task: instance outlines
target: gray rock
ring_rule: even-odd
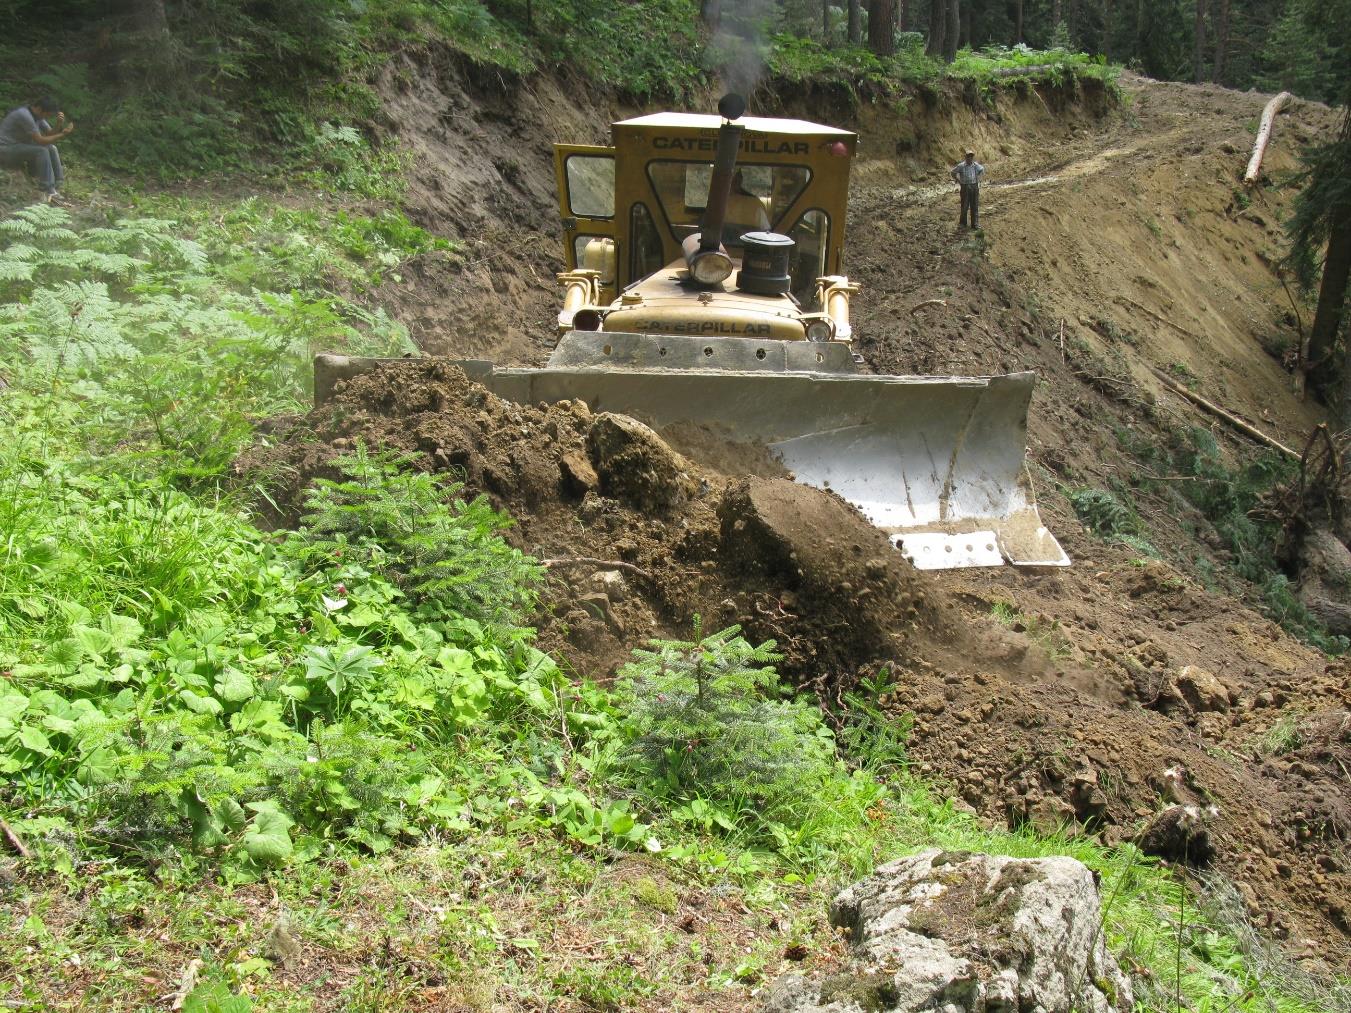
[[[1125,1013],[1133,1006],[1130,981],[1106,950],[1101,931],[1100,900],[1091,870],[1072,858],[1019,859],[933,849],[888,864],[837,896],[831,910],[831,922],[843,928],[852,943],[853,969],[812,984],[798,975],[784,976],[765,998],[765,1013],[855,1013],[885,1010],[912,1013]]]

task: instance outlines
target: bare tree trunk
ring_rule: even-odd
[[[1217,6],[1214,10],[1214,14],[1217,18],[1214,35],[1214,58],[1212,70],[1212,81],[1222,84],[1226,68],[1230,31],[1230,0],[1216,0]]]
[[[972,0],[969,0],[961,9],[961,22],[960,45],[964,47],[972,47],[972,21],[973,17],[972,10],[973,4]]]
[[[1051,28],[1053,33],[1056,31],[1063,20],[1063,4],[1062,0],[1053,0],[1052,11]]]
[[[951,64],[954,60],[959,47],[960,23],[960,0],[948,0],[946,20],[947,20],[944,51],[944,61]]]
[[[935,58],[942,58],[946,45],[946,0],[930,0],[928,27],[928,38],[926,46],[926,55]]]
[[[1205,80],[1206,20],[1206,0],[1195,0],[1194,45],[1194,83],[1199,84]]]
[[[1023,35],[1024,29],[1024,0],[1015,0],[1015,20],[1014,43],[1016,46],[1024,41]]]
[[[165,4],[165,0],[135,0],[132,11],[135,26],[138,31],[151,35],[169,35],[169,30]]]
[[[894,55],[896,48],[896,0],[869,0],[868,46],[876,55],[886,56]]]
[[[899,5],[899,25],[901,33],[908,33],[912,30],[911,26],[912,22],[911,7],[912,0],[900,0]]]
[[[830,0],[822,0],[822,36],[823,42],[829,43],[830,29],[830,11],[831,9]]]
[[[1245,184],[1255,184],[1260,176],[1262,162],[1273,131],[1276,117],[1279,113],[1294,98],[1290,92],[1282,91],[1275,96],[1265,105],[1260,121],[1254,147],[1243,178]]]
[[[1351,201],[1346,201],[1335,212],[1331,224],[1318,301],[1310,333],[1310,361],[1318,365],[1321,356],[1330,356],[1342,325],[1347,301],[1348,284],[1351,279]],[[1342,364],[1342,391],[1338,411],[1344,427],[1351,419],[1351,342],[1348,341]],[[1325,372],[1325,365],[1316,371]]]
[[[859,45],[862,40],[861,15],[861,0],[848,0],[847,10],[848,14],[848,40],[851,45]]]

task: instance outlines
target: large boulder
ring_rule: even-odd
[[[883,1010],[916,1013],[1126,1013],[1133,1008],[1131,983],[1105,948],[1101,928],[1100,898],[1092,871],[1072,858],[1019,859],[933,849],[886,865],[837,896],[831,910],[831,921],[845,931],[852,944],[853,970],[812,983],[797,975],[786,976],[774,985],[764,1005],[765,1013],[858,1013]]]

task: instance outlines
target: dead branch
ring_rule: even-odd
[[[31,859],[31,853],[22,840],[8,823],[0,818],[0,832],[19,856],[24,859]]]
[[[1298,304],[1288,284],[1285,274],[1282,270],[1277,275],[1291,307],[1300,339],[1295,367],[1292,376],[1293,391],[1299,401],[1304,401],[1309,363],[1309,342],[1304,329],[1302,317]]]
[[[1170,389],[1186,398],[1194,404],[1243,434],[1296,460],[1301,457],[1298,453],[1216,404],[1196,394],[1180,383],[1160,370],[1151,368],[1156,377]]]
[[[1283,91],[1271,99],[1266,105],[1262,114],[1260,126],[1249,163],[1243,179],[1244,183],[1250,185],[1256,182],[1259,176],[1264,155],[1269,142],[1276,115],[1286,106],[1293,97],[1291,93]]]
[[[1173,329],[1179,333],[1193,340],[1200,340],[1197,335],[1160,314],[1125,296],[1117,296],[1116,301],[1126,304],[1141,312],[1160,323]]]
[[[597,569],[610,569],[622,571],[642,578],[651,582],[654,578],[650,572],[632,564],[616,560],[607,560],[591,557],[562,557],[541,560],[542,564],[546,569],[577,566],[590,566]]]
[[[947,307],[947,301],[943,299],[937,299],[936,298],[922,301],[911,308],[909,312],[912,315],[924,308],[931,306]]]
[[[1059,344],[1060,356],[1062,360],[1062,365],[1066,362],[1065,343],[1065,318],[1060,318],[1059,337]]]

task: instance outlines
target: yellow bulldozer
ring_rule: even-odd
[[[716,114],[661,112],[615,122],[610,146],[555,145],[565,264],[557,346],[543,368],[499,367],[483,361],[457,361],[474,380],[518,404],[584,399],[593,410],[632,415],[660,431],[696,427],[727,443],[767,450],[800,482],[833,491],[860,509],[920,569],[997,565],[1067,566],[1069,559],[1040,520],[1024,460],[1027,416],[1035,376],[1030,372],[988,377],[887,376],[867,374],[853,348],[849,308],[858,286],[841,273],[850,165],[858,139],[853,132],[798,120],[746,116],[744,99],[728,94]],[[315,397],[322,404],[343,379],[377,368],[381,360],[322,354],[315,359]]]

